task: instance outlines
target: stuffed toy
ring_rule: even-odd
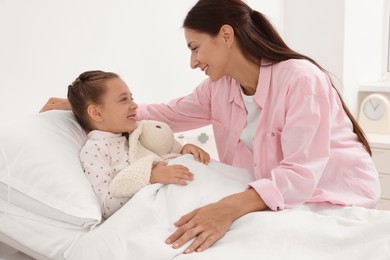
[[[125,168],[115,176],[110,184],[109,189],[110,194],[114,197],[132,197],[136,192],[149,183],[152,168],[158,163],[178,156],[181,152],[182,146],[175,138],[172,129],[165,123],[153,120],[143,120],[138,123],[137,128],[129,134],[129,166]]]

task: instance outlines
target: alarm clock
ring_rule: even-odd
[[[364,98],[361,104],[360,109],[358,121],[363,130],[367,133],[380,134],[390,134],[390,103],[389,99],[385,96],[381,94],[374,93],[369,95]]]

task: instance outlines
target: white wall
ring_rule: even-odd
[[[385,55],[386,50],[388,33],[385,29],[386,27],[385,22],[388,14],[386,0],[377,0],[373,1],[367,0],[346,0],[345,26],[344,69],[344,74],[343,81],[344,89],[343,93],[353,112],[357,116],[359,108],[357,91],[360,85],[372,82],[379,81],[385,73],[387,61]]]
[[[361,83],[379,80],[385,71],[384,63],[387,32],[385,32],[385,4],[385,0],[286,0],[284,12],[284,29],[286,41],[295,49],[313,58],[332,74],[333,81],[340,91],[353,114],[357,115],[358,105],[357,92]]]
[[[1,33],[0,52],[0,79],[1,95],[0,110],[3,111],[1,118],[36,113],[50,96],[66,96],[67,87],[78,74],[85,70],[100,69],[119,73],[133,91],[138,101],[154,102],[188,92],[202,75],[190,71],[188,64],[188,52],[182,35],[181,24],[186,12],[195,1],[172,0],[168,6],[164,1],[150,0],[136,1],[118,0],[114,1],[94,0],[70,0],[64,1],[42,0],[2,0],[0,8],[0,29]]]
[[[189,69],[189,52],[186,46],[181,26],[186,12],[197,0],[172,0],[168,1],[150,0],[135,1],[121,0],[110,1],[100,0],[0,0],[0,123],[25,115],[37,113],[48,98],[52,96],[65,97],[68,84],[82,71],[93,69],[101,69],[119,73],[134,93],[137,102],[163,102],[177,96],[190,92],[205,76],[199,71]],[[366,50],[380,45],[381,38],[372,29],[371,25],[380,26],[380,18],[377,14],[383,0],[246,0],[248,4],[267,15],[276,27],[295,48],[312,56],[332,72],[344,79],[365,77],[372,78],[380,73],[376,67],[381,47],[371,55]],[[369,35],[373,42],[363,44],[363,50],[356,36],[345,38],[353,28],[360,36]],[[343,85],[349,89],[352,84],[351,92],[356,92],[356,83]],[[355,1],[359,9],[353,9]],[[357,77],[346,76],[346,72]],[[358,67],[349,72],[353,65]],[[360,61],[360,52],[364,52]],[[363,25],[355,26],[355,22]]]
[[[284,17],[285,39],[291,48],[314,59],[322,66],[334,75],[334,82],[339,85],[343,75],[343,69],[344,25],[344,16],[345,10],[344,5],[344,1],[340,0],[289,0],[285,2]]]
[[[99,69],[118,72],[128,84],[138,102],[164,102],[174,97],[188,93],[205,77],[199,70],[191,70],[189,64],[189,52],[186,46],[181,26],[187,11],[197,1],[193,0],[170,0],[169,2],[156,0],[131,1],[125,0],[108,1],[100,0],[69,0],[65,1],[43,0],[0,0],[0,100],[1,122],[29,114],[37,113],[50,96],[66,97],[67,85],[84,70]],[[253,0],[247,2],[257,9],[261,9],[280,25],[281,14],[277,4],[280,0],[272,4],[265,0],[259,1]]]

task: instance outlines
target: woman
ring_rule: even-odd
[[[172,126],[174,131],[183,131],[212,124],[220,161],[235,166],[253,169],[256,180],[248,185],[248,189],[188,213],[174,224],[179,228],[165,241],[176,249],[193,239],[185,249],[185,253],[203,251],[223,237],[233,222],[247,213],[264,210],[281,210],[307,203],[329,202],[334,204],[375,207],[380,193],[378,174],[374,166],[369,145],[362,131],[341,99],[326,72],[313,60],[290,49],[281,38],[266,17],[240,0],[199,0],[188,13],[183,24],[186,41],[191,53],[191,67],[201,69],[209,78],[203,81],[191,94],[176,99],[166,104],[139,106],[137,119],[152,119],[164,121]],[[55,107],[67,107],[66,100],[51,99],[48,103],[60,101]]]

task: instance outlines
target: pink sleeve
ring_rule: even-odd
[[[211,111],[210,110],[210,85],[208,80],[205,80],[190,94],[170,101],[166,104],[139,104],[137,115],[137,120],[148,119],[158,120],[166,123],[171,126],[174,132],[186,131],[201,127],[210,124]]]

